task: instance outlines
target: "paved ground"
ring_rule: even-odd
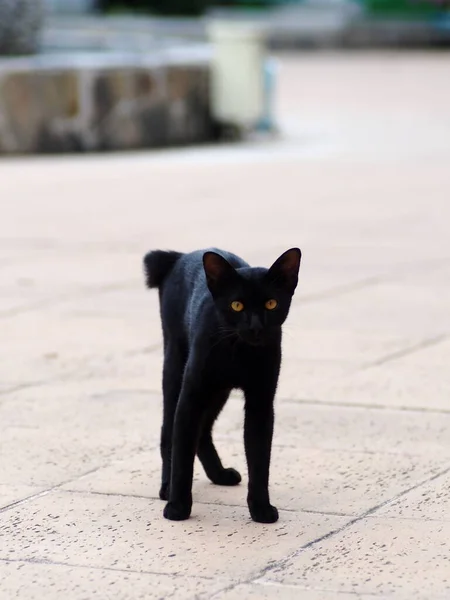
[[[2,599],[187,599],[246,600],[255,599],[350,600],[354,598],[444,599],[450,597],[450,238],[450,73],[447,55],[309,55],[281,60],[279,115],[286,138],[239,147],[120,156],[4,161],[0,166],[1,219],[0,224],[0,424],[1,428],[0,595]],[[213,244],[231,249],[257,264],[268,264],[283,250],[297,243],[304,251],[301,281],[285,335],[284,367],[279,388],[271,491],[282,518],[275,526],[250,523],[245,502],[245,485],[232,489],[215,488],[197,469],[193,518],[183,524],[164,521],[158,498],[161,348],[156,294],[144,290],[139,261],[148,248],[169,247],[185,250]],[[245,469],[242,441],[242,403],[238,395],[230,401],[217,427],[218,445],[228,464]]]

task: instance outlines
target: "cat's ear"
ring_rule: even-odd
[[[219,290],[221,286],[230,281],[236,274],[235,270],[226,259],[216,252],[209,251],[204,253],[203,258],[203,264],[208,286],[210,290],[213,294]]]
[[[301,252],[299,248],[291,248],[282,254],[274,263],[270,268],[268,274],[269,279],[276,284],[285,287],[293,294],[296,288],[298,281],[298,275],[301,259]]]

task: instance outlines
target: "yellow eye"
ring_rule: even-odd
[[[244,306],[242,302],[238,301],[234,301],[231,303],[231,307],[233,311],[237,312],[241,312],[244,308]]]
[[[269,299],[265,304],[265,308],[268,310],[274,310],[277,306],[278,304],[276,300],[274,299]]]

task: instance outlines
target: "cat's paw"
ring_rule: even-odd
[[[191,504],[186,504],[171,502],[169,501],[166,505],[163,512],[164,517],[169,520],[178,521],[185,520],[189,518],[191,513]]]
[[[212,480],[213,483],[217,485],[228,486],[234,486],[239,484],[242,480],[241,476],[239,472],[233,468],[225,468],[217,474]]]
[[[166,501],[169,499],[170,491],[169,483],[163,483],[161,486],[159,493],[159,496],[161,500],[165,500]]]
[[[260,504],[254,503],[251,505],[249,505],[250,514],[253,521],[261,523],[274,523],[278,521],[279,515],[277,508],[269,504]]]

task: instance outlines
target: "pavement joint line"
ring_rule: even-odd
[[[357,523],[373,515],[379,510],[384,507],[403,497],[413,491],[445,475],[450,472],[450,466],[447,466],[445,469],[434,475],[413,485],[392,497],[374,506],[353,518],[343,525],[324,534],[305,544],[282,559],[268,565],[262,569],[256,577],[252,577],[238,583],[232,583],[223,589],[219,590],[208,598],[212,600],[220,594],[233,590],[240,584],[251,584],[276,569],[282,569],[288,565],[290,561],[296,558],[309,549],[322,542],[327,540],[340,533]]]
[[[43,387],[50,385],[62,383],[66,383],[70,382],[71,378],[78,373],[75,371],[66,374],[66,375],[39,381],[20,384],[5,389],[0,391],[0,396],[6,396],[10,394],[23,391],[29,389]],[[83,379],[77,381],[86,381],[89,379],[85,378]],[[114,393],[110,389],[109,393]]]
[[[8,504],[4,506],[0,507],[0,514],[21,505],[47,495],[63,486],[69,484],[75,479],[73,478],[65,481],[57,484],[41,491],[30,495],[26,497]],[[103,467],[99,466],[92,469],[80,476],[80,478],[88,475],[93,473],[97,471]]]
[[[70,379],[72,377],[77,375],[77,371],[73,371],[64,375],[49,379],[19,384],[0,390],[0,397],[5,395],[36,387],[40,387],[57,383],[67,383]],[[162,348],[162,342],[157,343],[141,348],[143,349],[132,350],[122,353],[119,357],[138,356],[142,354],[151,354]],[[147,393],[150,395],[162,392],[154,392],[151,390],[122,390],[110,389],[103,393],[93,395],[96,396],[120,392],[139,393]],[[84,377],[82,381],[88,381],[88,378]]]
[[[399,493],[392,498],[385,501],[374,507],[357,519],[359,520],[368,517],[373,516],[379,509],[389,505],[395,502],[411,492],[416,490],[420,488],[445,476],[450,473],[450,464],[446,464],[448,465],[442,470],[428,478],[418,482],[414,485],[407,489]]]
[[[138,356],[142,354],[151,354],[156,351],[163,348],[163,343],[161,340],[160,342],[156,342],[152,344],[150,344],[142,348],[131,350],[124,352],[122,356]]]
[[[435,272],[448,267],[450,263],[450,256],[445,256],[440,258],[432,258],[424,259],[420,261],[404,263],[393,267],[393,271],[396,275],[404,273],[405,266],[408,271],[412,268],[415,274],[419,270],[424,270],[428,273],[431,271]]]
[[[46,385],[50,383],[53,383],[57,380],[51,379],[47,380],[43,380],[14,385],[14,386],[6,388],[7,389],[0,390],[0,396],[9,394],[22,391],[22,390],[29,389],[35,387],[41,387]]]
[[[398,281],[398,279],[405,271],[409,272],[411,268],[417,269],[417,263],[407,263],[409,264],[395,266],[392,269],[376,275],[326,289],[321,292],[299,296],[297,300],[293,300],[295,304],[308,304],[313,302],[344,295],[358,290],[392,281]],[[437,263],[430,268],[434,271],[447,267],[450,260],[450,256],[442,259],[434,259],[422,262],[421,267],[424,268],[429,267],[429,263]]]
[[[381,455],[385,456],[413,458],[421,458],[424,456],[420,453],[414,453],[398,451],[372,450],[352,448],[332,447],[321,448],[317,446],[309,445],[280,444],[275,442],[273,444],[273,448],[278,449],[276,448],[298,449],[299,451],[306,450],[320,451],[320,453],[329,454],[334,454],[338,453],[355,455],[372,456]],[[223,439],[221,440],[230,442],[232,441],[229,437],[228,440]]]
[[[450,414],[450,409],[427,407],[419,407],[403,405],[399,406],[395,406],[373,403],[351,402],[334,402],[325,400],[309,398],[295,398],[277,397],[277,402],[284,404],[293,404],[350,409],[364,409],[397,412],[411,412],[441,414]],[[0,390],[0,396],[30,388],[45,386],[49,384],[60,383],[67,383],[75,372],[66,376],[34,383],[20,385],[13,388],[8,388],[4,390]],[[117,389],[108,389],[103,392],[94,394],[95,397],[102,396],[113,393],[126,393],[153,396],[157,396],[162,394],[161,389],[123,389],[119,388]],[[235,401],[243,401],[239,394],[230,394],[230,400]],[[89,381],[86,377],[80,381]]]
[[[375,518],[382,518],[387,520],[398,521],[424,522],[437,523],[445,523],[450,522],[450,518],[441,518],[421,517],[423,516],[417,517],[411,517],[400,515],[386,515],[384,514],[378,517],[376,515]],[[374,515],[369,515],[368,518],[374,518]]]
[[[298,299],[295,303],[297,305],[309,304],[310,303],[348,294],[353,291],[380,284],[387,279],[387,276],[374,276],[346,284],[335,286],[321,292],[318,292],[314,294],[300,295]]]
[[[308,304],[314,302],[345,295],[351,292],[389,282],[396,281],[402,282],[401,275],[409,272],[413,268],[415,273],[417,270],[417,263],[408,263],[403,265],[398,265],[387,271],[376,275],[326,289],[321,292],[299,296],[297,300],[293,300],[295,304]],[[436,271],[447,267],[450,261],[450,257],[446,257],[442,259],[434,259],[423,261],[420,267],[430,269],[429,263],[432,263],[431,270]]]
[[[25,563],[41,565],[51,565],[75,568],[103,571],[138,574],[152,575],[172,577],[177,577],[181,576],[177,572],[173,573],[158,571],[152,571],[129,569],[109,567],[110,566],[86,565],[61,561],[56,561],[48,559],[30,558],[12,558],[12,559],[0,557],[0,562],[5,563]],[[215,578],[202,575],[196,575],[192,576],[188,575],[182,575],[183,579],[187,578],[200,579],[207,581],[214,581]]]
[[[440,414],[450,414],[450,409],[446,409],[425,407],[418,407],[402,405],[403,406],[393,406],[373,403],[351,402],[345,402],[341,401],[337,402],[310,398],[289,398],[276,396],[276,402],[284,404],[299,404],[315,406],[331,407],[349,409],[355,408],[360,409],[365,409],[398,412],[412,412]],[[162,390],[152,388],[148,390],[136,390],[137,393],[147,394],[150,396],[162,395]],[[231,392],[229,400],[234,401],[240,401],[244,402],[243,398],[237,393]],[[108,393],[114,392],[114,390],[109,390]],[[132,389],[129,393],[134,393]]]
[[[367,363],[359,368],[357,372],[363,371],[380,366],[385,364],[416,353],[433,346],[437,345],[449,339],[449,334],[448,332],[431,337],[426,338],[416,344],[404,348],[390,354],[384,356],[372,362]]]
[[[450,410],[446,409],[425,407],[403,406],[393,406],[371,403],[367,403],[337,402],[315,399],[278,398],[278,401],[287,404],[301,404],[306,405],[330,407],[350,409],[354,408],[398,412],[415,412],[422,413],[445,414],[450,414]]]
[[[306,591],[331,592],[335,594],[348,596],[349,595],[355,596],[355,598],[360,598],[361,592],[351,591],[345,591],[337,590],[329,588],[321,588],[310,586],[297,585],[293,584],[288,584],[267,580],[256,580],[252,582],[252,583],[258,586],[263,587],[278,587],[282,589],[292,589],[301,592]],[[375,598],[383,598],[379,594],[370,592],[364,592],[364,596],[372,596]]]
[[[410,458],[421,458],[423,453],[410,453],[412,452],[378,450],[338,447],[320,447],[316,445],[288,444],[278,442],[274,439],[272,446],[275,449],[292,449],[301,451],[306,450],[319,451],[326,454],[334,454],[339,453],[348,454],[373,456],[378,455],[398,457],[399,456]],[[215,439],[219,444],[232,443],[239,443],[243,442],[226,434],[216,436]]]
[[[20,307],[12,308],[0,311],[0,318],[7,318],[16,316],[37,310],[49,308],[62,304],[68,301],[77,300],[121,290],[134,289],[138,283],[137,279],[124,281],[86,289],[77,293],[77,292],[61,294],[55,297],[47,298],[35,301]]]
[[[113,497],[130,498],[146,500],[157,501],[162,504],[165,502],[160,500],[159,496],[145,496],[138,494],[129,494],[114,492],[104,492],[92,490],[61,489],[60,491],[66,494],[88,495],[109,496]],[[329,516],[333,516],[348,517],[348,514],[330,511],[319,511],[311,509],[300,509],[280,508],[279,510],[289,513],[308,513]],[[247,505],[239,504],[233,504],[222,502],[206,502],[195,498],[195,504],[198,504],[208,506],[222,506],[232,508],[238,508],[247,509]]]
[[[143,452],[147,452],[152,450],[155,451],[159,449],[159,444],[144,450],[132,451],[126,455],[121,455],[120,458],[111,456],[109,460],[98,466],[78,476],[69,479],[33,494],[4,506],[0,506],[0,514],[10,509],[22,504],[36,499],[46,495],[54,491],[59,490],[65,492],[69,490],[60,489],[66,485],[79,481],[98,471],[110,466],[116,462],[120,462],[134,458]]]

